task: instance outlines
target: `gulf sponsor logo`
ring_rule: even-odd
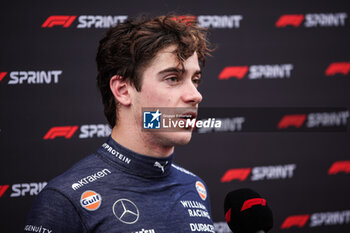
[[[269,65],[261,65],[239,66],[228,66],[223,69],[220,73],[218,77],[219,80],[225,80],[233,78],[240,80],[247,77],[247,79],[251,80],[270,79],[283,79],[290,78],[292,71],[294,68],[294,64],[273,64]]]
[[[235,168],[227,170],[221,178],[221,182],[224,183],[230,182],[235,180],[244,181],[251,175],[250,180],[253,181],[267,180],[286,179],[291,178],[294,176],[294,172],[296,168],[296,164],[285,164],[287,165],[282,165],[264,166],[249,168]]]
[[[292,27],[296,28],[301,26],[302,25],[307,28],[320,27],[344,27],[346,24],[346,20],[348,16],[346,12],[340,12],[336,13],[320,13],[298,14],[285,14],[280,16],[274,25],[278,28]]]
[[[206,200],[207,196],[207,192],[205,187],[203,183],[199,181],[197,181],[195,185],[196,187],[196,189],[198,193],[202,200]]]
[[[102,201],[102,199],[101,195],[91,190],[87,190],[89,191],[85,191],[81,196],[80,203],[83,208],[89,211],[93,211],[97,210],[100,206]]]

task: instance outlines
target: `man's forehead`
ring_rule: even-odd
[[[164,48],[157,52],[155,58],[153,59],[153,63],[162,62],[164,60],[169,60],[169,62],[172,61],[175,63],[179,63],[176,53],[177,46],[172,45],[165,48]]]
[[[199,70],[200,69],[198,61],[197,53],[196,52],[185,60],[184,61],[180,61],[176,53],[177,46],[175,45],[171,45],[159,51],[156,55],[151,64],[151,66],[154,65],[160,68],[168,67],[170,66],[179,68],[179,69],[184,71],[188,69],[195,69]]]

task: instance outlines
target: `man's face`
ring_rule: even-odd
[[[157,107],[180,108],[193,108],[197,109],[202,97],[197,89],[201,76],[200,68],[196,52],[182,63],[179,62],[175,53],[176,46],[169,46],[164,49],[159,51],[153,60],[144,71],[142,77],[142,85],[140,93],[135,90],[132,91],[132,106],[135,119],[141,130],[142,124],[142,116],[141,112],[143,107]],[[192,132],[189,130],[184,129],[179,132],[142,132],[142,137],[152,144],[163,146],[170,146],[187,144],[190,141]]]

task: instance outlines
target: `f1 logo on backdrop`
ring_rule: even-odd
[[[51,28],[56,26],[57,27],[69,28],[75,20],[77,17],[78,21],[77,28],[108,28],[118,24],[118,23],[122,23],[129,17],[125,15],[111,16],[113,15],[82,15],[78,16],[74,15],[52,15],[47,18],[41,26],[43,28]]]
[[[47,185],[47,182],[42,182],[38,183],[26,183],[9,185],[0,185],[0,199],[5,194],[9,187],[13,188],[12,189],[12,193],[10,195],[10,197],[18,197],[30,195],[30,196],[37,195],[38,195],[41,190]]]
[[[223,176],[222,175],[221,182],[223,183],[230,182],[234,180],[236,180],[245,181],[251,173],[251,181],[267,180],[292,178],[294,174],[294,170],[296,169],[296,164],[287,164],[287,165],[265,166],[249,168],[239,168],[231,169],[227,170]]]
[[[240,26],[240,22],[243,18],[243,16],[239,15],[201,15],[197,16],[191,15],[184,15],[182,16],[177,16],[177,18],[172,18],[172,19],[177,21],[177,19],[182,20],[180,21],[186,24],[190,22],[197,22],[201,27],[210,28],[239,28]]]
[[[79,138],[82,139],[97,137],[107,137],[109,136],[111,132],[111,128],[106,124],[92,124],[88,125],[84,125],[80,126],[80,131]],[[79,126],[75,125],[73,126],[57,126],[50,128],[48,132],[45,134],[43,138],[44,140],[55,139],[59,137],[64,137],[62,138],[68,139],[72,138],[75,133],[79,128]]]
[[[233,78],[240,80],[246,77],[252,80],[263,79],[282,79],[291,77],[291,73],[294,67],[293,64],[277,64],[273,65],[262,65],[240,66],[229,66],[224,68],[221,72],[218,77],[220,80],[224,80],[228,79]]]
[[[76,28],[108,28],[118,24],[118,23],[122,23],[128,19],[128,16],[124,15],[119,15],[115,16],[109,15],[82,15],[78,16],[74,15],[52,15],[47,18],[41,26],[43,28],[47,28],[58,27],[67,28],[71,27],[73,22],[77,19],[78,23]],[[196,20],[200,26],[208,28],[240,28],[240,23],[243,18],[243,15],[200,15],[196,16],[178,16],[185,23],[189,21]]]
[[[58,15],[54,15],[56,16],[49,16],[46,21],[42,24],[42,27],[45,28],[47,27],[50,28],[54,26],[61,26],[65,28],[69,27],[76,18],[76,16]]]
[[[346,174],[350,173],[350,160],[346,160],[348,161],[338,161],[334,162],[330,168],[329,167],[328,174],[330,175],[334,175],[342,172]]]
[[[304,19],[304,15],[300,14],[297,14],[293,15],[282,15],[278,20],[276,23],[276,27],[283,27],[290,26],[299,27],[302,22]]]
[[[279,121],[278,125],[278,129],[284,129],[290,127],[300,128],[304,123],[307,117],[307,114],[292,114],[290,115],[286,115]]]
[[[7,74],[7,72],[0,72],[0,83]]]
[[[347,127],[348,119],[350,115],[350,111],[339,111],[337,112],[318,112],[306,114],[291,114],[283,116],[276,127],[281,130],[291,127],[298,128],[304,127],[308,128],[333,127]]]
[[[294,28],[301,26],[303,21],[304,21],[304,26],[308,28],[313,27],[332,27],[345,26],[346,22],[346,18],[348,17],[347,13],[343,12],[339,13],[328,13],[306,14],[287,14],[280,16],[275,25],[278,28],[283,28],[289,26],[296,27]]]
[[[344,211],[323,212],[319,213],[307,214],[288,216],[283,222],[280,228],[283,229],[281,230],[288,229],[294,227],[302,228],[306,226],[306,225],[309,220],[309,225],[308,225],[310,228],[322,226],[330,226],[348,224],[350,223],[350,210],[342,210]]]
[[[308,220],[309,220],[310,216],[311,215],[308,214],[304,215],[296,215],[287,217],[284,221],[281,226],[281,229],[286,229],[290,228],[294,226],[296,226],[300,228],[304,227]]]
[[[43,138],[45,140],[50,139],[54,139],[57,137],[65,137],[66,139],[70,139],[76,131],[78,128],[78,126],[62,126],[58,127],[53,127],[47,132]]]
[[[350,72],[350,62],[334,62],[329,65],[326,70],[325,73],[326,76],[334,76],[338,74],[344,75],[345,76],[349,74]]]
[[[2,197],[9,187],[9,185],[0,185],[0,199]]]
[[[8,83],[9,85],[28,84],[51,84],[51,83],[55,84],[59,83],[59,79],[63,72],[62,70],[52,70],[46,71],[40,70],[42,71],[13,71],[9,73],[9,79]],[[0,72],[0,82],[2,82],[6,77],[8,73],[9,72]]]

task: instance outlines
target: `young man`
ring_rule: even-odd
[[[155,232],[159,233],[190,232],[214,232],[210,211],[210,204],[206,187],[201,179],[192,173],[172,163],[174,146],[187,144],[191,137],[191,129],[187,128],[174,132],[147,131],[142,130],[142,107],[194,108],[189,113],[192,117],[196,117],[196,110],[203,97],[197,90],[201,74],[199,62],[203,63],[209,51],[204,30],[196,26],[194,22],[184,22],[174,16],[161,16],[153,19],[139,19],[120,24],[108,31],[105,37],[101,40],[97,56],[98,74],[98,85],[101,92],[107,118],[113,129],[110,137],[96,152],[82,160],[69,170],[50,182],[38,196],[32,209],[24,232],[105,232]]]

